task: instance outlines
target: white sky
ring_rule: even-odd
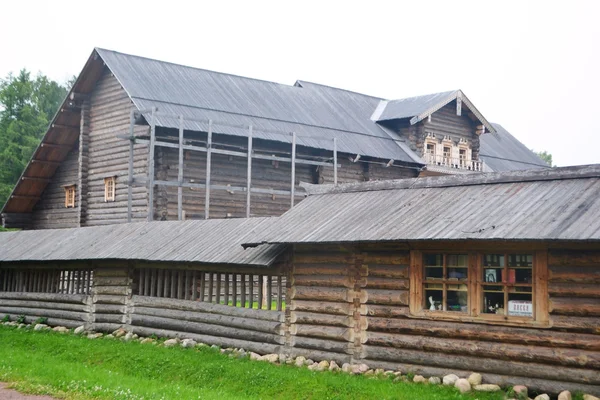
[[[600,163],[600,130],[597,118],[600,94],[600,2],[594,1],[378,1],[221,1],[94,1],[10,1],[2,3],[0,31],[0,78],[23,67],[61,81],[78,74],[95,46],[193,66],[289,84],[301,79],[391,99],[461,88],[489,121],[500,123],[530,148],[550,151],[557,165]]]

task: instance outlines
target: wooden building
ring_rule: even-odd
[[[553,394],[565,389],[600,395],[600,165],[531,171],[429,177],[337,185],[310,185],[308,198],[280,217],[197,221],[148,222],[73,229],[9,232],[0,234],[0,317],[26,315],[29,322],[47,316],[51,325],[84,326],[106,332],[121,327],[138,334],[197,339],[206,343],[244,348],[261,353],[273,353],[369,365],[432,376],[480,372],[486,382],[507,385],[521,384]]]
[[[305,197],[299,181],[320,184],[396,179],[426,174],[471,173],[548,167],[542,161],[499,125],[489,123],[460,90],[399,100],[387,100],[302,81],[290,86],[198,69],[95,48],[1,212],[4,226],[31,229],[82,227],[121,223],[131,221],[219,218],[280,215]]]

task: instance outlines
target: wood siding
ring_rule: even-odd
[[[71,185],[77,185],[76,190],[76,200],[80,191],[80,185],[78,184],[79,154],[78,145],[76,145],[59,167],[52,180],[46,187],[41,198],[36,205],[32,214],[32,225],[34,229],[47,229],[70,228],[79,226],[78,205],[77,200],[74,208],[65,208],[65,193],[64,186]]]
[[[127,94],[113,75],[106,67],[103,75],[98,81],[90,99],[89,154],[87,177],[87,191],[86,196],[87,208],[85,212],[85,226],[103,225],[127,222],[127,188],[129,157],[129,141],[117,138],[118,134],[124,135],[129,134],[131,102]],[[145,220],[147,216],[147,191],[145,187],[133,187],[133,220]],[[137,144],[134,149],[134,176],[145,176],[147,172],[147,159],[148,149],[147,145]],[[105,202],[104,195],[104,177],[116,176],[116,194],[114,202]],[[136,126],[136,134],[143,134],[148,132],[148,127],[142,126]]]

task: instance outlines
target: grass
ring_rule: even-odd
[[[208,347],[193,349],[167,348],[133,342],[126,343],[113,339],[89,339],[72,335],[63,335],[52,332],[36,332],[0,325],[0,381],[10,382],[18,390],[35,394],[47,394],[67,399],[220,399],[470,399],[489,400],[502,399],[504,394],[477,393],[462,395],[455,389],[450,387],[400,382],[394,383],[391,379],[351,376],[343,373],[313,372],[305,368],[252,361],[246,358],[234,359]]]
[[[247,300],[244,304],[243,308],[246,308],[259,309],[259,303],[256,301],[252,302],[252,306],[250,308],[250,302]],[[273,311],[277,310],[277,301],[272,301],[271,304],[271,310],[274,310]],[[235,306],[238,307],[242,307],[242,303],[241,301],[237,301]],[[285,311],[285,301],[282,301],[282,311]],[[263,304],[262,308],[263,310],[267,310],[267,304]],[[233,301],[230,300],[227,305],[232,306],[233,306]],[[226,304],[223,302],[221,302],[221,304]]]

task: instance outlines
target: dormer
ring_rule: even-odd
[[[380,125],[396,132],[417,155],[422,158],[428,171],[441,174],[478,172],[483,171],[483,165],[479,158],[479,138],[482,133],[495,133],[495,129],[480,113],[461,90],[454,91],[390,101],[383,101],[371,118]]]

